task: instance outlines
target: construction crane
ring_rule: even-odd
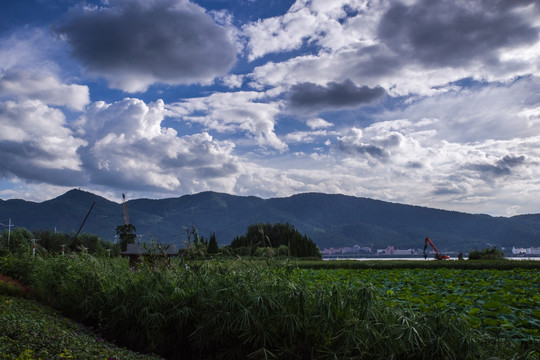
[[[130,224],[129,219],[127,204],[125,195],[126,194],[122,193],[123,203],[123,218],[125,226]]]
[[[423,253],[425,260],[427,257],[427,255],[426,250],[428,246],[428,243],[434,249],[435,253],[435,259],[440,260],[449,259],[450,257],[449,255],[445,255],[439,254],[438,250],[428,236],[427,238],[426,236],[425,240]]]
[[[96,202],[94,201],[86,215],[75,236],[74,239],[77,238],[81,231],[90,214],[92,210],[95,205]]]

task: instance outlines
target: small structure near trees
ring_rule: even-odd
[[[130,268],[135,268],[140,263],[145,260],[151,263],[155,263],[161,260],[170,261],[170,258],[178,256],[178,248],[173,244],[164,245],[153,243],[148,244],[142,244],[128,243],[125,251],[121,252],[121,255],[125,257],[129,257],[129,264]]]

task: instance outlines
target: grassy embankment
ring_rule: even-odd
[[[171,359],[257,359],[268,358],[291,359],[402,359],[406,358],[425,359],[486,359],[490,357],[533,359],[539,355],[534,341],[523,343],[491,335],[471,326],[465,318],[451,311],[419,312],[398,304],[367,282],[342,282],[330,276],[326,281],[315,281],[292,263],[257,263],[249,261],[193,262],[186,268],[175,262],[169,267],[141,266],[138,271],[130,271],[124,259],[95,259],[87,255],[74,258],[58,257],[29,259],[9,258],[0,259],[0,271],[16,277],[28,285],[40,301],[54,307],[71,318],[91,326],[100,334],[106,334],[117,342],[136,350],[154,352]]]
[[[32,295],[28,290],[2,276],[0,280],[0,359],[5,360],[55,359],[122,360],[159,360],[157,356],[144,355],[116,346],[105,340],[89,328],[64,318],[59,312],[53,310],[30,299]]]

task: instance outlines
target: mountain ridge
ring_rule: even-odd
[[[358,245],[382,248],[392,245],[398,248],[422,248],[424,237],[431,236],[441,251],[468,251],[494,245],[507,248],[540,246],[540,214],[529,214],[510,217],[495,217],[485,214],[472,214],[390,202],[341,194],[303,193],[285,197],[265,199],[253,196],[243,196],[207,191],[195,194],[163,199],[134,199],[127,201],[130,220],[144,240],[157,239],[165,243],[174,243],[181,246],[186,239],[186,228],[195,227],[201,235],[207,237],[214,231],[220,245],[229,244],[235,236],[244,235],[248,225],[259,222],[265,223],[288,222],[313,239],[320,248]],[[122,205],[86,191],[73,189],[55,198],[39,203],[16,199],[0,200],[0,219],[12,218],[15,225],[32,230],[56,230],[66,232],[76,232],[94,201],[95,205],[82,231],[96,234],[107,240],[114,240],[116,226],[124,223]]]

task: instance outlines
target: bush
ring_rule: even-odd
[[[499,260],[504,259],[504,253],[496,248],[497,247],[494,247],[490,248],[486,248],[480,251],[476,250],[470,252],[469,255],[469,260]]]
[[[21,255],[23,254],[15,255],[9,252],[8,256],[0,257],[0,273],[15,278],[28,285],[31,277],[34,272],[34,267],[35,263],[30,255]]]

